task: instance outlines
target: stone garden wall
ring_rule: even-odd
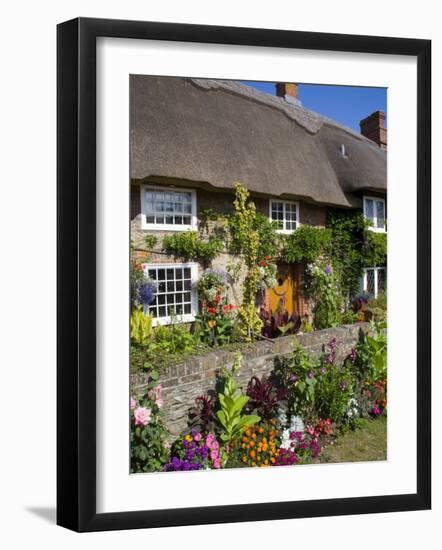
[[[231,366],[235,355],[234,351],[216,350],[202,356],[193,356],[185,359],[182,363],[171,366],[162,371],[160,381],[163,387],[164,403],[164,410],[167,424],[172,434],[177,435],[185,429],[187,424],[188,409],[194,404],[194,399],[198,396],[214,389],[216,376],[220,368]],[[294,343],[294,336],[279,337],[274,342],[264,341],[259,341],[243,347],[241,351],[243,356],[242,367],[238,376],[239,381],[245,386],[250,378],[255,375],[259,377],[270,374],[273,368],[275,357],[289,354],[293,351]],[[334,336],[337,340],[337,362],[342,362],[356,344],[362,332],[368,330],[369,325],[365,323],[359,323],[308,333],[296,335],[296,340],[313,356],[317,357],[325,350],[328,343]],[[147,385],[147,375],[143,373],[131,374],[131,389],[132,395],[139,395]]]

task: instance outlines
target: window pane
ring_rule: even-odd
[[[378,270],[378,293],[381,292],[385,292],[386,290],[386,277],[387,277],[385,268],[381,268],[379,269]]]
[[[372,221],[373,221],[374,217],[374,209],[373,200],[369,199],[365,199],[365,216]]]
[[[159,307],[158,310],[158,316],[161,317],[165,317],[167,316],[166,307]]]
[[[377,226],[379,228],[384,228],[385,224],[385,220],[384,203],[383,201],[376,201],[376,206]]]
[[[374,296],[375,292],[375,283],[374,279],[375,275],[375,271],[372,269],[367,269],[366,272],[366,286],[365,291]]]
[[[147,190],[144,196],[145,209],[145,213],[149,216],[149,220],[145,219],[147,223],[164,224],[191,225],[191,217],[188,215],[192,214],[192,195],[190,192],[172,191],[157,191]],[[189,214],[182,218],[183,213]],[[175,212],[179,216],[172,216]],[[169,214],[164,218],[164,213]],[[155,213],[158,216],[152,217]]]

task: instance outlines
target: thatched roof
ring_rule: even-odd
[[[237,82],[170,77],[133,76],[130,81],[131,101],[131,180],[141,180],[154,177],[180,180],[231,190],[237,180],[253,192],[267,195],[302,198],[329,205],[352,206],[356,195],[365,190],[386,192],[386,153],[374,143],[353,131],[302,107],[290,104],[285,99],[263,93]],[[341,155],[341,145],[345,146],[347,158]]]

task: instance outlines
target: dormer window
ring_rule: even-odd
[[[385,207],[385,199],[381,198],[373,197],[363,197],[363,210],[365,218],[369,220],[371,225],[370,229],[377,232],[386,232]]]
[[[187,189],[162,187],[147,184],[141,186],[141,197],[142,229],[151,230],[161,230],[182,231],[190,229],[194,229],[197,227],[196,208],[196,191]]]
[[[276,223],[278,232],[283,233],[291,233],[299,226],[299,202],[294,202],[270,200],[270,221]]]

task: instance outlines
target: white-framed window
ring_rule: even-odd
[[[387,287],[387,271],[386,267],[372,267],[364,269],[362,280],[362,290],[376,298],[378,297],[379,293],[386,291]]]
[[[169,324],[174,316],[180,322],[190,322],[194,320],[197,313],[198,305],[197,293],[195,284],[198,276],[198,265],[195,263],[183,263],[181,264],[144,264],[144,272],[156,285],[155,297],[152,303],[146,307],[146,312],[151,313],[154,317],[154,324]]]
[[[269,205],[269,219],[277,224],[279,233],[292,233],[299,225],[299,203],[297,202],[274,200],[270,200]]]
[[[163,230],[180,231],[197,228],[196,204],[196,190],[164,187],[148,184],[140,185],[141,201],[142,229],[153,230]]]
[[[385,199],[377,197],[373,197],[363,196],[363,209],[364,215],[371,223],[370,229],[377,232],[385,232],[386,230],[385,203]]]

